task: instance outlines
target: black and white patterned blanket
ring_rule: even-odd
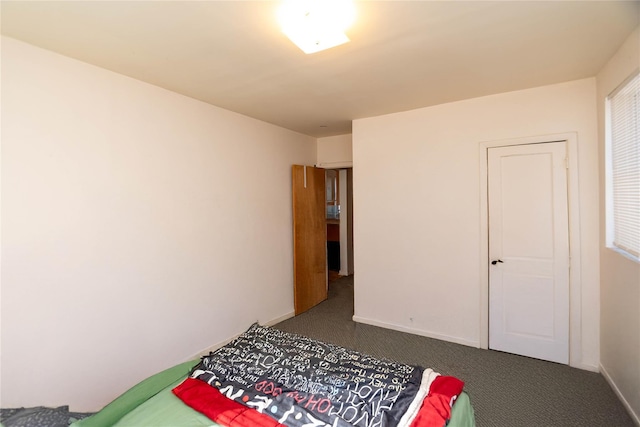
[[[290,426],[333,426],[394,427],[398,424],[418,393],[423,374],[423,368],[375,358],[338,346],[321,342],[305,337],[254,324],[243,334],[229,344],[206,356],[192,371],[192,377],[206,382],[227,397],[270,416],[281,423]]]

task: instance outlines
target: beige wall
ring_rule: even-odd
[[[601,214],[600,230],[601,288],[601,370],[631,412],[640,425],[640,263],[633,261],[606,247],[605,224],[605,175],[604,170],[605,136],[604,113],[605,98],[621,83],[640,68],[640,28],[636,30],[597,76],[597,96],[599,134]]]
[[[345,169],[340,171],[339,183],[340,181],[340,204],[341,210],[340,233],[340,275],[347,275],[353,274],[353,250],[352,231],[352,217],[350,212],[351,200],[352,195],[349,191],[350,187],[347,176],[351,174]],[[351,168],[353,164],[352,151],[352,134],[345,134],[336,136],[317,138],[317,155],[316,166],[328,169]]]
[[[3,407],[71,404],[71,410],[95,411],[142,378],[190,357],[245,330],[253,321],[268,322],[292,314],[291,163],[314,164],[316,157],[315,139],[261,122],[4,37],[2,41],[2,250],[1,326],[2,349],[1,386]]]
[[[352,135],[349,134],[320,138],[317,141],[317,166],[325,168],[337,168],[352,167]]]
[[[575,252],[581,255],[579,291],[580,297],[572,307],[572,365],[597,371],[599,362],[598,201],[598,166],[595,78],[506,93],[404,112],[353,121],[355,286],[355,320],[475,346],[481,344],[481,282],[488,269],[481,257],[480,169],[479,148],[481,142],[523,138],[550,134],[573,133],[577,135],[578,155],[579,205],[572,207],[580,211],[578,229],[581,245]]]

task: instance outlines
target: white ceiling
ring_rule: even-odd
[[[2,34],[231,110],[315,137],[350,133],[352,120],[480,96],[594,76],[640,22],[640,1],[357,1],[357,22],[348,32],[351,42],[327,51],[306,56],[279,31],[275,16],[277,1],[1,1]]]

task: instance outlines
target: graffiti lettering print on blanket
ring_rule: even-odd
[[[231,343],[206,356],[192,371],[192,377],[201,380],[218,389],[224,396],[270,416],[282,424],[296,427],[311,426],[332,426],[395,427],[413,400],[420,386],[423,368],[375,358],[337,346],[254,324],[243,334]]]

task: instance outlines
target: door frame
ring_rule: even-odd
[[[577,133],[552,134],[520,138],[480,142],[479,147],[480,171],[480,281],[480,311],[479,328],[480,348],[489,349],[489,267],[488,176],[488,148],[566,141],[567,149],[567,190],[569,230],[569,295],[569,366],[582,367],[582,327],[581,276],[580,212],[579,189],[578,148]]]

